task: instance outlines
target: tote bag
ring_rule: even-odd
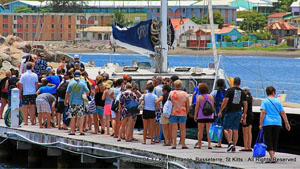
[[[209,130],[209,136],[212,142],[216,142],[216,143],[220,141],[222,138],[223,134],[223,130],[222,121],[220,117],[219,117],[217,118],[216,118],[215,122],[212,123]]]
[[[163,107],[163,114],[161,114],[165,117],[169,118],[171,114],[172,110],[172,106],[173,106],[172,102],[169,98],[165,103]]]
[[[266,150],[267,146],[264,143],[263,129],[262,128],[259,132],[258,136],[255,143],[253,150],[253,157],[264,157],[266,154]],[[261,140],[262,137],[262,142],[260,142]]]

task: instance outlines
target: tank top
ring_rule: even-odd
[[[211,104],[212,104],[212,102],[209,98],[209,94],[204,94],[202,95],[204,98],[205,99],[201,101],[199,107],[198,115],[198,119],[213,119],[214,117],[214,113],[211,114],[213,115],[207,116],[203,115],[202,109],[203,109],[204,104],[206,100]]]
[[[103,92],[97,92],[95,95],[95,100],[96,106],[99,106],[104,107],[105,103],[104,99],[103,101],[102,98]]]
[[[112,104],[113,99],[109,96],[109,93],[110,93],[112,89],[109,89],[109,91],[106,95],[105,98],[105,105],[110,104]]]

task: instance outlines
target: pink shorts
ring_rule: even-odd
[[[106,116],[111,115],[111,104],[106,104],[104,107],[104,115],[108,115]]]

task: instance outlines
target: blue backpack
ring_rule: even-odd
[[[217,95],[216,93],[215,101],[216,113],[218,113],[221,107],[222,102],[225,96],[226,92],[225,90],[221,91],[222,90],[217,90]]]

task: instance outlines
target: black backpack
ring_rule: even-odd
[[[69,82],[65,81],[64,80],[63,84],[61,84],[59,88],[57,90],[57,96],[63,99],[65,99],[66,92]]]
[[[206,99],[202,109],[203,115],[208,116],[212,115],[214,113],[213,110],[212,104],[207,100]]]

